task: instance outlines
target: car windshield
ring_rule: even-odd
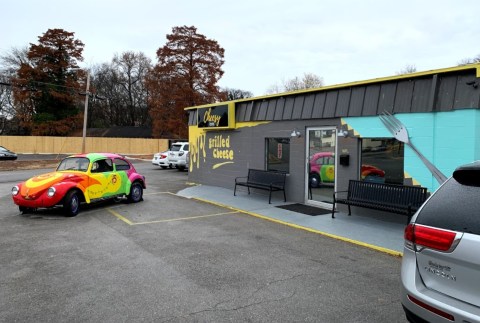
[[[5,148],[1,146],[0,147],[0,151],[2,152],[6,152],[9,151]]]
[[[65,158],[59,165],[57,168],[57,171],[63,171],[67,170],[80,171],[84,172],[87,171],[89,164],[89,160],[88,158],[80,157],[68,157],[70,158]]]

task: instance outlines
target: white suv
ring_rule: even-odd
[[[184,170],[186,167],[186,158],[189,148],[189,143],[187,142],[179,142],[172,144],[169,154],[169,162],[175,167],[180,170]]]
[[[448,180],[426,201],[422,207],[414,216],[405,230],[405,244],[402,262],[401,274],[402,286],[402,302],[407,318],[410,322],[480,322],[480,259],[479,255],[480,245],[480,161],[461,166],[454,171],[453,176]]]

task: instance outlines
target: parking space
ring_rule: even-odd
[[[11,173],[0,180],[0,246],[2,254],[0,258],[0,321],[91,321],[114,322],[138,321],[205,322],[243,321],[262,322],[353,322],[404,322],[398,294],[400,260],[394,257],[244,214],[231,209],[176,195],[178,191],[189,186],[187,172],[157,169],[148,163],[139,163],[136,168],[147,177],[147,188],[144,192],[144,201],[139,203],[111,202],[84,207],[76,217],[64,217],[59,210],[43,210],[22,216],[11,200],[9,189],[17,181],[31,173]]]
[[[157,224],[176,221],[198,220],[211,217],[231,215],[237,213],[236,211],[231,211],[226,208],[221,207],[178,196],[170,192],[153,192],[144,195],[145,200],[144,203],[133,204],[117,204],[107,208],[108,212],[129,225],[152,224]],[[198,211],[192,214],[192,210]]]

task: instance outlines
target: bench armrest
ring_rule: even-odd
[[[244,177],[236,177],[235,179],[235,183],[239,182],[238,180],[240,179],[244,179],[240,182],[245,182],[248,178],[247,176],[242,176]]]

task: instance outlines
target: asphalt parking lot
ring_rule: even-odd
[[[156,168],[147,162],[135,162],[137,169],[147,177],[147,188],[144,192],[144,201],[136,204],[105,203],[83,208],[78,216],[68,219],[56,210],[41,211],[31,214],[21,214],[11,200],[10,189],[15,183],[42,171],[20,171],[0,173],[0,312],[0,322],[92,321],[97,322],[227,322],[405,322],[399,299],[400,279],[400,259],[382,253],[254,217],[231,209],[176,195],[178,191],[189,186],[187,173]]]

